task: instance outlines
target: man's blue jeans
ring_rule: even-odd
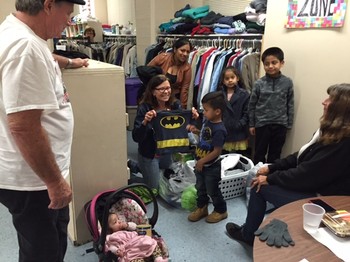
[[[274,185],[268,185],[260,187],[260,192],[256,193],[256,187],[251,189],[251,192],[248,207],[248,211],[245,224],[243,228],[243,238],[248,241],[253,242],[254,238],[254,232],[258,229],[264,218],[266,207],[267,201],[274,205],[276,209],[277,208],[289,203],[297,200],[316,196],[316,193],[306,193],[288,190],[278,186]]]

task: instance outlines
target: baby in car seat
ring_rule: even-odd
[[[126,222],[122,216],[114,213],[110,213],[108,219],[108,231],[109,235],[107,235],[106,240],[106,250],[110,251],[118,256],[121,262],[143,262],[147,261],[162,262],[168,262],[168,258],[162,258],[162,251],[158,245],[157,241],[151,237],[144,235],[139,235],[136,231],[136,224],[132,222]]]

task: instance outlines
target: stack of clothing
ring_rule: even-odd
[[[191,36],[198,35],[221,34],[228,34],[226,35],[249,33],[263,33],[266,14],[266,4],[267,0],[252,1],[245,11],[236,15],[230,16],[226,16],[209,10],[209,5],[193,8],[188,4],[183,8],[174,13],[174,17],[169,22],[165,22],[159,25],[160,33],[173,34],[191,34]]]
[[[172,18],[169,22],[162,23],[159,27],[161,33],[176,34],[188,34],[192,32],[192,29],[198,26],[197,20],[207,15],[208,15],[209,10],[209,6],[204,6],[195,8],[191,8],[191,7],[188,3],[185,7],[175,12],[174,16],[173,20]]]
[[[253,0],[245,9],[245,11],[247,22],[248,27],[247,32],[250,33],[263,33],[265,24],[266,18],[267,0]]]

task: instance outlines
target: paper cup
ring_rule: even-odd
[[[304,230],[310,233],[315,233],[318,229],[325,212],[324,208],[318,205],[311,203],[307,203],[303,205],[303,226]]]

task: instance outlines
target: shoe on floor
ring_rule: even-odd
[[[215,211],[214,210],[211,214],[206,217],[206,222],[211,223],[216,223],[221,221],[222,220],[227,218],[228,217],[228,213],[227,212],[221,213],[219,213]]]
[[[206,204],[204,207],[200,208],[198,208],[194,211],[188,216],[188,220],[194,222],[198,221],[203,218],[208,216],[208,207]]]
[[[249,246],[253,246],[253,242],[251,242],[243,238],[242,231],[242,226],[236,225],[238,224],[232,223],[231,222],[226,224],[226,230],[228,235],[235,240],[238,241],[242,242],[249,245]]]
[[[131,173],[135,173],[136,174],[140,172],[140,170],[138,166],[138,163],[135,161],[131,159],[128,159],[127,162],[127,167],[129,167]]]

